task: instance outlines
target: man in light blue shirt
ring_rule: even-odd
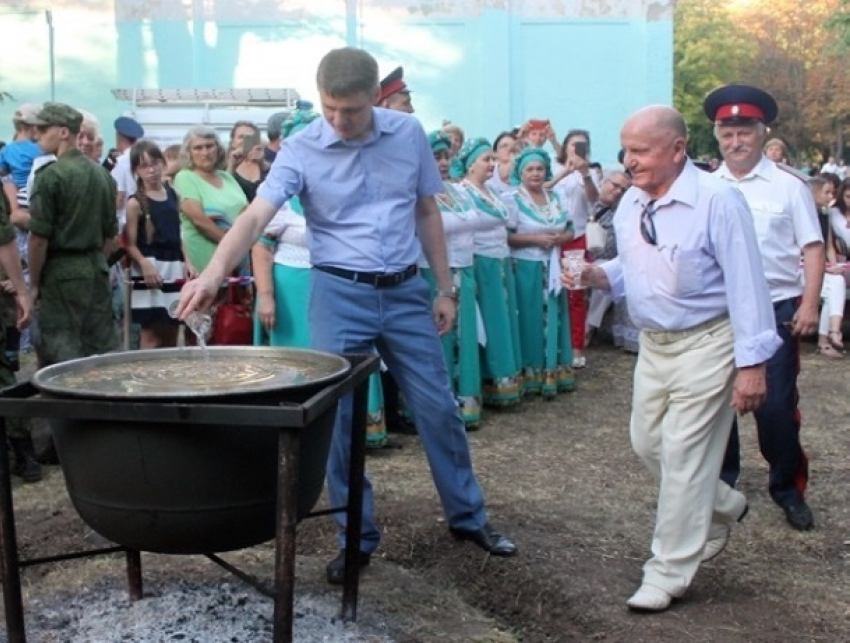
[[[641,109],[627,121],[620,135],[633,186],[623,197],[614,219],[619,256],[608,262],[584,269],[581,281],[595,288],[610,289],[615,298],[627,297],[630,316],[641,330],[640,351],[635,371],[631,431],[632,446],[660,483],[651,559],[645,564],[642,587],[626,602],[632,610],[661,611],[686,592],[700,563],[719,555],[728,542],[731,526],[748,512],[745,496],[718,479],[733,414],[753,412],[766,397],[765,363],[780,345],[752,220],[741,194],[712,175],[699,171],[686,157],[687,130],[680,114],[671,108],[657,106]],[[571,275],[561,277],[567,288],[574,285]]]
[[[444,189],[423,128],[412,116],[374,107],[379,91],[377,62],[363,50],[345,48],[332,51],[320,63],[317,78],[323,115],[295,136],[286,139],[254,201],[225,236],[203,274],[183,287],[179,316],[210,306],[223,279],[261,234],[269,220],[288,199],[299,196],[307,221],[313,274],[309,318],[313,347],[324,351],[368,353],[376,348],[394,375],[414,415],[451,533],[460,540],[469,540],[496,556],[516,555],[515,544],[489,527],[482,493],[472,469],[466,433],[452,393],[438,335],[449,330],[455,319],[455,295],[450,279],[442,220],[434,196]],[[347,503],[352,411],[350,395],[340,403],[327,467],[330,503],[335,507]],[[360,566],[367,565],[381,535],[374,521],[374,496],[368,478],[365,482]],[[415,267],[422,248],[438,284],[432,310],[430,289]],[[327,567],[328,582],[342,583],[346,563],[342,552]],[[340,546],[344,546],[344,518],[337,513]]]

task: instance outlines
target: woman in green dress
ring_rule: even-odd
[[[215,131],[207,126],[197,126],[190,129],[184,138],[179,161],[182,168],[174,178],[174,188],[180,196],[181,237],[187,264],[192,271],[199,273],[205,269],[219,243],[236,218],[247,206],[248,202],[241,188],[232,175],[224,170],[226,151]]]
[[[509,230],[508,242],[514,256],[523,376],[523,394],[537,393],[550,400],[559,392],[573,390],[575,385],[572,367],[573,357],[566,294],[560,287],[560,246],[573,238],[572,223],[557,194],[543,186],[551,177],[551,160],[546,152],[538,148],[526,148],[517,158],[511,180],[520,187],[506,197],[513,228]]]
[[[499,195],[488,184],[493,175],[495,158],[490,144],[485,138],[476,138],[466,142],[453,163],[455,173],[464,177],[461,186],[469,195],[477,211],[479,220],[474,242],[474,266],[477,289],[477,299],[484,330],[484,340],[480,351],[483,388],[483,401],[485,406],[508,407],[520,403],[521,360],[515,283],[513,265],[507,240],[510,211]]]
[[[445,191],[436,197],[441,212],[452,279],[458,295],[458,313],[456,326],[441,338],[444,353],[454,393],[467,429],[477,429],[481,420],[481,372],[480,368],[475,275],[473,259],[474,239],[478,224],[478,214],[467,192],[449,182],[451,140],[444,132],[434,132],[428,137],[444,183]],[[424,277],[436,290],[436,282],[423,254],[419,262]]]

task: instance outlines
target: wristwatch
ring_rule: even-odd
[[[585,180],[592,180],[592,177],[589,172],[588,174],[584,175],[582,175],[582,179]]]
[[[458,298],[458,289],[455,285],[448,290],[438,289],[435,292],[435,298],[446,297],[455,300]]]

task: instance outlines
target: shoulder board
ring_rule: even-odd
[[[777,162],[776,165],[779,169],[787,173],[805,183],[808,184],[811,177],[801,171],[786,164]]]

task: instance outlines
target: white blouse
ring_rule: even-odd
[[[511,232],[522,234],[535,234],[545,232],[565,232],[571,223],[566,209],[562,206],[557,194],[551,190],[547,190],[548,202],[547,206],[537,206],[530,198],[523,188],[504,196],[506,203],[511,212],[511,220],[516,222],[512,227]],[[537,261],[547,261],[553,252],[537,246],[511,248],[511,255],[516,258]]]
[[[473,259],[475,235],[479,225],[480,217],[471,199],[465,191],[449,183],[445,183],[445,192],[436,197],[440,208],[447,248],[449,268],[461,268],[473,265]],[[418,265],[423,268],[429,267],[423,252],[419,260]]]
[[[278,264],[299,268],[311,268],[310,255],[308,247],[306,219],[303,215],[298,213],[287,202],[276,214],[263,231],[263,236],[276,239],[276,243],[273,261]]]
[[[474,254],[481,256],[499,259],[504,259],[510,256],[510,249],[507,243],[508,227],[515,227],[515,222],[510,221],[511,212],[501,197],[497,192],[485,185],[484,192],[468,181],[464,181],[461,185],[467,192],[472,200],[478,213],[479,223],[474,240]]]
[[[850,247],[850,227],[848,227],[848,221],[842,213],[836,208],[830,208],[830,223],[834,237],[837,238],[841,238],[849,249]]]

